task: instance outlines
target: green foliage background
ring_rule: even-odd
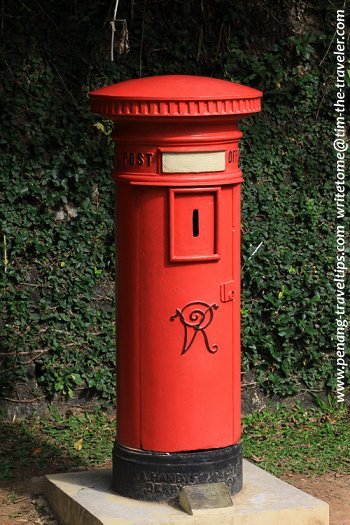
[[[244,370],[252,370],[264,391],[283,395],[295,393],[300,389],[333,389],[335,385],[334,296],[332,281],[335,249],[335,210],[333,202],[334,156],[331,143],[335,119],[332,106],[335,66],[329,46],[334,32],[335,8],[329,1],[290,1],[267,2],[216,0],[121,0],[117,18],[127,19],[130,53],[115,54],[115,63],[110,62],[110,23],[115,3],[104,0],[21,1],[5,2],[2,23],[0,100],[1,154],[0,160],[1,274],[0,349],[2,364],[0,391],[8,395],[14,383],[35,379],[49,397],[58,394],[74,395],[77,390],[96,394],[106,403],[114,397],[114,238],[113,185],[110,174],[113,151],[109,135],[110,124],[89,113],[88,90],[129,78],[170,73],[208,75],[244,83],[264,91],[263,113],[244,123],[241,164],[245,177],[243,200],[243,288],[242,309]],[[117,23],[116,41],[121,38],[122,23]],[[253,257],[249,257],[262,241],[262,246]]]

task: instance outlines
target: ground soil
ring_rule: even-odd
[[[6,483],[0,482],[0,525],[17,525],[21,524],[34,525],[60,525],[51,513],[43,496],[44,480],[43,476],[30,476],[30,473],[26,473],[26,479],[21,478]],[[316,477],[309,477],[299,474],[290,473],[283,476],[284,480],[304,491],[327,502],[330,506],[330,525],[350,525],[350,475],[342,475],[334,473],[329,473]],[[104,469],[110,465],[103,465]]]
[[[330,472],[326,474],[315,477],[310,477],[300,474],[288,474],[282,477],[284,480],[298,488],[328,503],[330,507],[330,525],[350,525],[350,475],[344,475]]]

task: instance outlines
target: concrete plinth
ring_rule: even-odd
[[[301,491],[244,460],[243,491],[233,497],[233,507],[198,511],[192,516],[188,515],[176,504],[142,502],[119,496],[111,490],[112,470],[103,470],[50,475],[46,477],[46,495],[51,506],[58,519],[65,525],[217,525],[329,525],[329,513],[328,504]]]

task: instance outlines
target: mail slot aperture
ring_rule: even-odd
[[[200,188],[198,189],[191,188],[187,189],[170,189],[169,194],[170,204],[169,208],[170,212],[170,233],[169,237],[170,243],[170,260],[174,262],[218,260],[220,258],[219,251],[219,208],[220,188]]]

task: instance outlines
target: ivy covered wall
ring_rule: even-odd
[[[0,395],[11,397],[14,385],[22,384],[31,394],[51,397],[56,394],[75,395],[78,391],[97,395],[106,404],[114,397],[114,236],[113,185],[110,174],[113,151],[110,138],[110,123],[90,114],[87,91],[125,79],[169,73],[208,75],[244,83],[264,91],[263,113],[244,123],[241,164],[245,177],[243,196],[243,257],[242,338],[244,371],[252,371],[258,383],[266,392],[287,395],[305,389],[314,391],[335,388],[335,346],[333,272],[335,249],[335,208],[333,202],[334,154],[332,150],[334,64],[329,46],[334,32],[335,8],[331,2],[283,0],[274,3],[237,0],[121,0],[117,17],[126,21],[116,23],[114,63],[110,60],[111,22],[115,2],[104,0],[21,1],[4,3],[2,22],[0,101],[1,150],[0,165],[1,268],[0,349],[1,366]]]

